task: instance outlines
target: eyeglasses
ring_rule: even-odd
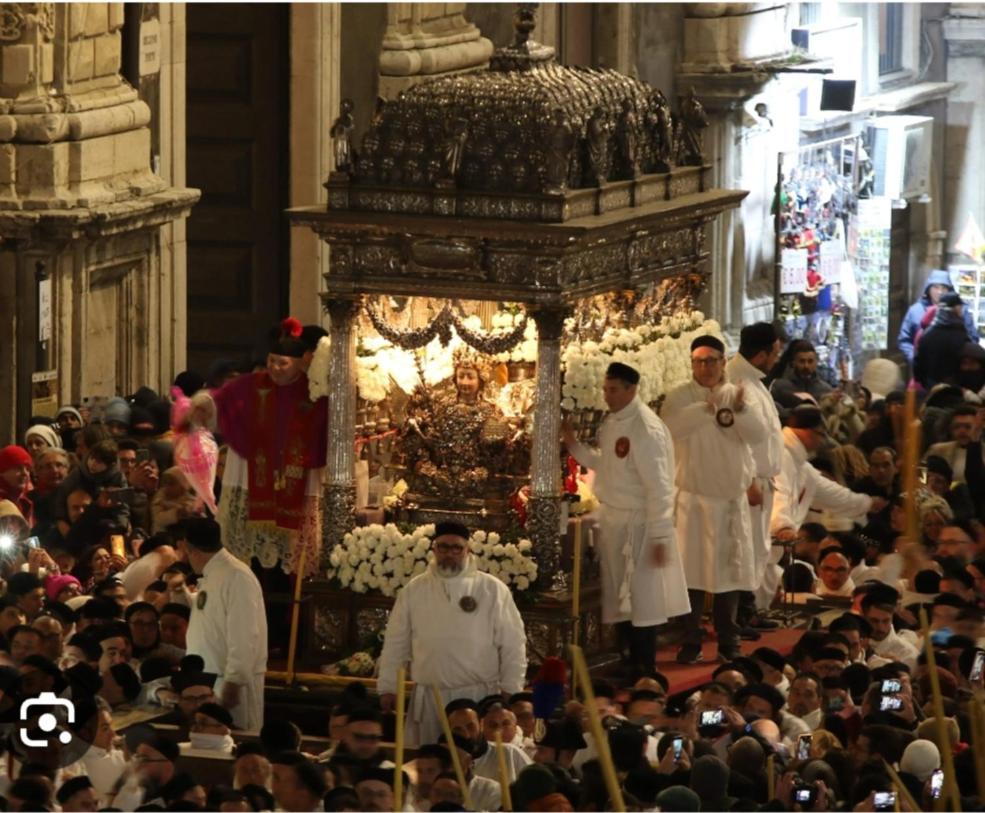
[[[378,742],[383,739],[382,735],[378,734],[352,733],[352,735],[353,739],[360,742]]]
[[[204,694],[189,696],[181,696],[179,701],[187,703],[196,703],[201,704],[209,701],[213,698],[213,694]]]
[[[161,757],[152,757],[141,754],[136,754],[132,757],[135,762],[144,764],[168,762],[171,760]]]
[[[442,543],[435,543],[434,548],[437,552],[444,553],[461,553],[466,550],[465,546]]]
[[[723,361],[724,357],[720,356],[715,357],[693,358],[691,360],[692,365],[697,366],[713,366]]]

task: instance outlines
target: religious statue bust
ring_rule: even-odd
[[[407,412],[408,417],[400,436],[399,451],[404,463],[410,498],[436,498],[446,507],[464,506],[470,500],[484,500],[496,491],[495,476],[506,472],[510,466],[513,431],[500,409],[483,396],[490,377],[489,367],[468,348],[461,348],[454,353],[453,390],[443,393],[421,387],[412,395]]]

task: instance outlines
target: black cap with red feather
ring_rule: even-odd
[[[302,337],[303,327],[300,321],[292,317],[287,317],[271,330],[268,352],[272,354],[296,358],[301,358],[309,348]]]

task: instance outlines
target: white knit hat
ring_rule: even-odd
[[[860,383],[871,392],[873,401],[883,399],[889,393],[900,388],[902,384],[902,380],[899,367],[896,363],[888,359],[876,358],[867,362],[863,370]]]
[[[919,739],[912,742],[905,748],[900,764],[900,770],[916,776],[921,782],[925,782],[933,772],[941,767],[941,758],[936,743],[923,739]]]
[[[28,438],[34,435],[40,436],[50,448],[62,448],[61,438],[50,426],[42,424],[30,426],[26,431],[24,437],[24,442],[26,446]]]

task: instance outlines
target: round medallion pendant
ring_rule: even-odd
[[[628,437],[621,437],[616,441],[615,448],[615,452],[618,458],[624,458],[629,454],[630,448],[630,441]]]
[[[477,601],[471,596],[466,595],[461,598],[459,602],[459,605],[464,612],[471,613],[475,611],[477,607]]]
[[[722,407],[716,413],[715,418],[717,423],[721,426],[725,428],[731,427],[735,421],[734,413],[730,408]]]

